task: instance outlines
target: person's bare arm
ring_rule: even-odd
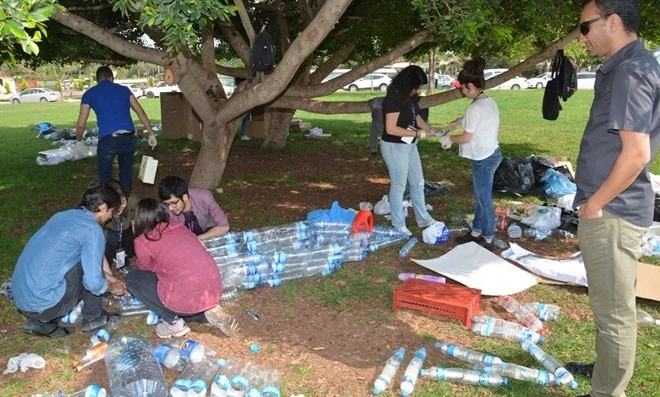
[[[385,117],[385,127],[388,134],[403,137],[417,137],[419,132],[410,130],[400,127],[396,125],[400,112],[394,113],[387,113]]]
[[[81,141],[83,136],[83,132],[84,132],[91,108],[90,106],[85,104],[81,104],[78,118],[76,124],[76,140]]]
[[[197,236],[199,240],[201,240],[216,236],[220,236],[223,235],[229,231],[229,226],[214,226],[202,234]]]
[[[137,115],[139,119],[150,135],[154,135],[153,131],[152,126],[146,113],[135,97],[136,96],[130,95],[130,105],[133,110]]]

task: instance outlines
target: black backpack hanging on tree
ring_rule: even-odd
[[[559,113],[562,108],[559,101],[560,96],[564,102],[573,95],[577,88],[577,83],[576,70],[570,60],[564,56],[564,52],[560,48],[557,52],[552,64],[552,78],[547,84],[545,89],[542,107],[543,118],[547,120],[557,120]]]
[[[272,38],[270,34],[262,30],[262,31],[255,36],[251,50],[248,68],[249,83],[251,82],[252,76],[256,73],[258,77],[257,81],[260,82],[263,80],[263,74],[271,72],[274,68],[275,48]]]

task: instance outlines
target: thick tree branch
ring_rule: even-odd
[[[219,22],[218,25],[221,31],[223,37],[227,42],[234,50],[243,62],[247,65],[249,61],[250,53],[250,45],[246,43],[244,39],[236,28],[229,20],[225,22]]]
[[[310,77],[310,84],[320,84],[322,80],[328,76],[338,66],[345,61],[356,46],[355,42],[351,41],[351,42],[346,43],[340,48],[332,54],[332,56],[323,63],[314,71]]]
[[[204,29],[202,33],[202,41],[201,54],[202,64],[205,70],[206,70],[210,73],[215,74],[216,72],[215,45],[214,43],[215,39],[213,26],[209,24]]]
[[[302,19],[303,25],[306,26],[309,24],[312,19],[314,15],[310,6],[309,1],[310,0],[298,0],[298,4],[300,12]]]
[[[250,20],[245,6],[243,0],[234,0],[235,7],[238,7],[238,12],[244,29],[247,34],[249,42],[253,44],[255,33],[253,26]]]
[[[131,43],[112,34],[85,19],[78,16],[67,11],[56,10],[50,18],[76,31],[81,33],[102,45],[126,57],[158,65],[166,65],[170,62],[170,58],[165,51],[158,50]]]
[[[429,40],[431,36],[431,30],[425,29],[416,33],[392,50],[379,57],[372,60],[370,62],[355,68],[344,74],[323,84],[312,85],[304,87],[300,86],[291,87],[285,95],[304,98],[307,97],[315,97],[327,95],[379,68],[388,64],[415,48]]]
[[[276,0],[275,5],[276,5],[275,18],[277,24],[279,29],[280,46],[283,54],[287,51],[290,45],[290,37],[289,28],[288,24],[284,15],[284,10],[285,6],[281,0]],[[303,25],[307,27],[307,24]]]

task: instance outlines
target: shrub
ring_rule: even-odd
[[[22,79],[19,82],[20,91],[23,91],[29,89],[29,86],[26,80]]]
[[[54,86],[54,90],[57,91],[62,91],[62,85],[60,80],[56,80]]]

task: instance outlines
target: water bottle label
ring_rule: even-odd
[[[437,368],[436,371],[436,379],[439,380],[445,380],[446,378],[446,369],[444,368]]]
[[[85,392],[84,397],[96,397],[105,396],[105,389],[97,385],[92,385],[88,386]]]
[[[181,353],[181,355],[185,358],[189,360],[193,351],[198,344],[200,343],[193,340],[186,340],[182,345],[180,349]]]
[[[163,365],[165,357],[167,354],[173,347],[167,344],[159,344],[154,350],[154,355],[160,365]]]
[[[275,397],[280,397],[280,390],[275,386],[266,386],[262,391],[262,396]]]
[[[246,246],[249,253],[254,254],[259,251],[258,250],[256,241],[252,240],[248,240],[247,242],[246,240]]]
[[[244,238],[244,241],[248,242],[250,241],[254,241],[254,231],[250,230],[246,230],[243,234]]]
[[[237,387],[245,389],[248,386],[249,382],[247,378],[241,375],[235,375],[231,380],[231,384],[233,387]]]
[[[218,386],[219,388],[223,390],[227,390],[229,388],[230,382],[229,378],[226,375],[222,374],[218,374],[214,380],[214,384]]]
[[[447,346],[447,350],[446,354],[453,357],[454,355],[454,351],[455,345],[450,344],[450,345]]]
[[[480,373],[478,383],[482,386],[489,386],[489,378],[488,374],[484,373]]]
[[[180,378],[175,381],[172,387],[173,389],[177,389],[183,391],[189,391],[193,384],[192,380],[185,378]]]
[[[97,338],[98,336],[99,341],[105,341],[105,342],[109,341],[110,337],[109,332],[105,329],[101,328],[103,329],[98,330],[96,334]]]
[[[489,365],[493,364],[497,357],[490,355],[486,355],[484,358],[484,363],[485,365]]]
[[[189,389],[189,390],[193,391],[197,393],[205,393],[200,395],[205,395],[207,388],[206,383],[201,379],[195,379],[192,383]]]

